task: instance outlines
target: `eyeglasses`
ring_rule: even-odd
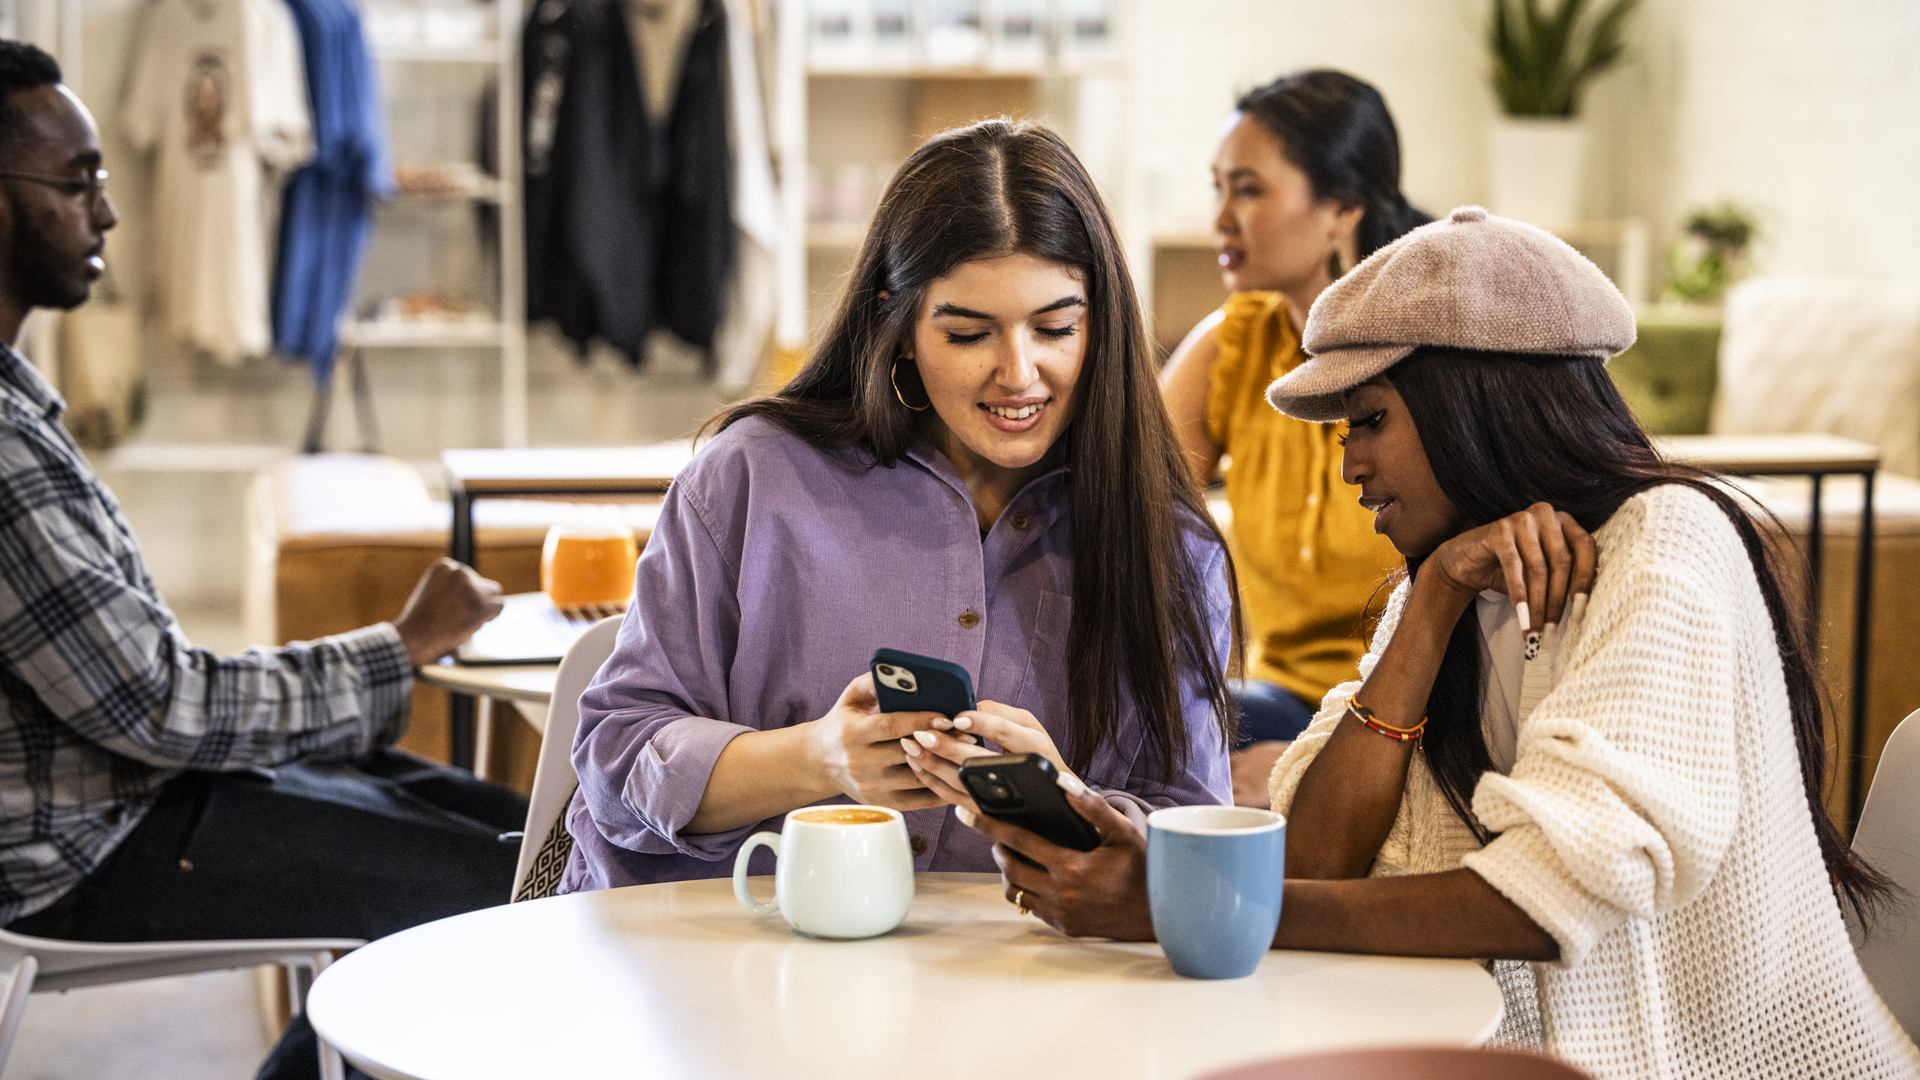
[[[84,179],[27,173],[0,169],[0,178],[22,180],[48,185],[77,200],[83,198],[89,202],[97,201],[104,193],[109,174],[106,169],[95,169]]]

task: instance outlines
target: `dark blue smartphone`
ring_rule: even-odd
[[[970,676],[966,670],[957,664],[903,651],[883,648],[875,651],[871,660],[871,668],[880,712],[936,712],[951,718],[976,707]]]

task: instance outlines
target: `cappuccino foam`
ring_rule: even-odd
[[[892,816],[880,810],[861,807],[829,807],[800,812],[792,815],[795,820],[816,824],[859,825],[884,823],[892,820]]]

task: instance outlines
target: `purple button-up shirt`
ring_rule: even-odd
[[[826,714],[880,646],[955,661],[970,672],[978,697],[1031,710],[1059,746],[1066,744],[1069,687],[1065,668],[1072,571],[1067,469],[1050,471],[1022,488],[983,539],[966,485],[941,453],[922,442],[894,467],[872,467],[862,450],[816,448],[764,419],[752,417],[719,434],[675,481],[638,568],[635,598],[610,657],[582,698],[573,761],[582,783],[566,815],[576,843],[560,891],[727,875],[740,844],[755,830],[780,828],[781,818],[717,834],[686,835],[721,750],[737,734],[807,722]],[[1229,801],[1227,753],[1197,678],[1188,678],[1184,713],[1193,749],[1187,766],[1162,783],[1130,706],[1082,776],[1131,817],[1158,806]],[[989,841],[940,808],[906,813],[918,870],[994,871]],[[1216,656],[1228,655],[1231,607],[1221,547],[1197,527],[1189,532],[1188,555],[1202,566]]]

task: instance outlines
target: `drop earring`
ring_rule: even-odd
[[[905,357],[895,359],[890,370],[890,382],[896,397],[902,406],[913,412],[919,412],[924,411],[930,407],[930,399],[925,403],[919,406],[914,406],[907,401],[902,393],[897,380],[899,361]],[[924,396],[924,386],[922,390]]]

